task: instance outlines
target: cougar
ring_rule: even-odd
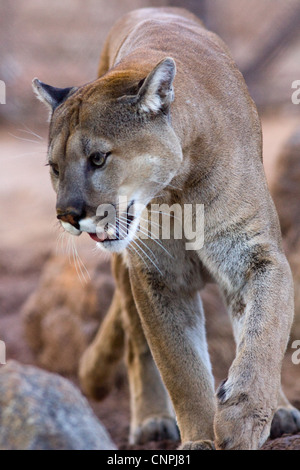
[[[258,449],[270,435],[272,420],[279,434],[289,431],[291,423],[300,430],[300,413],[290,405],[281,390],[281,369],[293,317],[293,286],[290,268],[283,252],[278,217],[268,190],[262,162],[262,132],[257,110],[249,94],[242,76],[223,42],[188,11],[175,8],[148,8],[133,11],[118,21],[111,31],[103,49],[97,80],[83,86],[59,89],[34,79],[33,86],[38,97],[49,107],[51,112],[48,156],[53,187],[57,194],[57,216],[65,230],[76,237],[86,232],[103,251],[112,253],[116,290],[112,305],[97,336],[82,358],[79,374],[86,393],[101,398],[109,391],[117,364],[126,355],[131,397],[130,443],[144,443],[153,439],[177,439],[179,430],[182,449]],[[216,392],[207,348],[204,313],[199,293],[205,283],[218,282],[227,305],[236,342],[236,357],[225,380]],[[146,213],[155,216],[162,207],[181,207],[185,226],[199,226],[194,241],[185,234],[175,237],[175,215],[170,213],[170,237],[153,236],[153,226],[145,237],[140,229]],[[109,208],[115,208],[115,224],[108,214]],[[203,230],[203,243],[198,243],[197,234]],[[204,206],[203,224],[198,223],[201,211]]]

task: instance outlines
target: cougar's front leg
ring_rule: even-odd
[[[122,294],[123,318],[124,331],[125,331],[126,354],[130,391],[131,412],[130,439],[130,444],[141,444],[155,440],[179,440],[179,434],[170,400],[152,356],[144,334],[133,296],[127,266],[120,266],[117,274],[118,286]]]
[[[226,294],[231,312],[237,345],[237,355],[230,369],[228,378],[220,387],[217,394],[218,400],[218,406],[215,421],[216,446],[221,449],[236,449],[247,450],[259,448],[269,436],[273,417],[278,405],[281,377],[281,367],[288,340],[293,314],[293,290],[290,269],[284,255],[280,253],[273,253],[265,247],[256,245],[249,258],[249,252],[240,257],[240,264],[247,263],[247,270],[237,274],[236,268],[232,268]]]
[[[212,449],[214,436],[213,431],[213,422],[215,410],[214,385],[208,353],[205,332],[205,324],[200,296],[197,292],[191,292],[187,286],[186,291],[166,284],[166,279],[157,272],[143,272],[142,268],[135,267],[130,273],[131,284],[143,327],[154,358],[167,388],[173,403],[184,449]]]

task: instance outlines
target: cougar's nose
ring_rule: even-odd
[[[79,222],[83,217],[84,219],[84,212],[71,207],[72,208],[68,208],[65,210],[57,209],[57,218],[62,221],[70,224],[79,230],[80,229]]]

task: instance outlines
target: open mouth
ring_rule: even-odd
[[[105,231],[104,233],[98,236],[96,233],[88,233],[88,234],[94,241],[103,243],[105,241],[113,241],[113,240],[108,238],[108,235]]]
[[[131,223],[133,222],[135,218],[134,215],[130,214],[127,212],[126,222],[123,223],[123,227],[120,231],[120,223],[118,219],[116,222],[116,226],[115,235],[113,236],[109,235],[107,231],[105,231],[102,233],[88,233],[89,236],[95,241],[99,243],[116,241],[124,239],[128,235],[128,231]],[[131,206],[131,204],[128,208],[128,212]]]

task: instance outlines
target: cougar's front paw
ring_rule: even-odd
[[[216,438],[216,448],[222,450],[255,450],[261,447],[267,439],[270,433],[270,429],[273,413],[272,408],[266,406],[261,395],[254,396],[253,391],[237,391],[233,386],[230,390],[225,381],[220,387],[217,394],[218,402],[217,412],[215,417],[214,426]]]
[[[294,434],[300,431],[300,411],[295,408],[291,406],[286,407],[280,407],[276,412],[273,419],[271,427],[271,432],[270,437],[273,439],[277,438],[285,434]]]
[[[133,427],[130,433],[130,444],[144,444],[151,441],[161,441],[165,440],[178,441],[180,438],[178,428],[175,419],[167,417],[155,416],[157,417],[151,417],[143,421],[140,425]]]
[[[178,450],[215,450],[215,447],[213,442],[208,440],[203,440],[201,441],[191,441],[184,443],[180,446]]]

